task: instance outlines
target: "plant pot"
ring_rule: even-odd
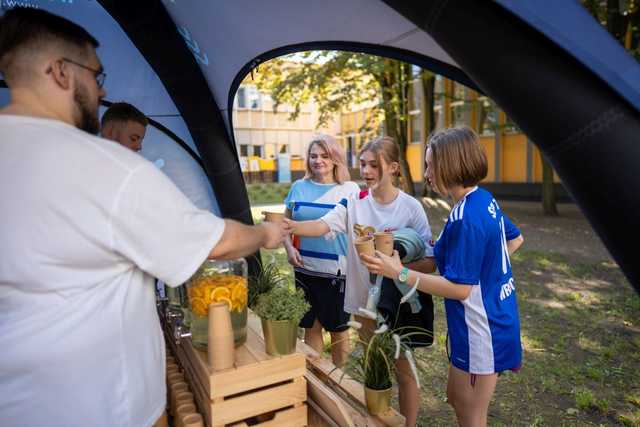
[[[296,349],[297,333],[298,324],[288,320],[282,320],[278,321],[261,319],[266,351],[269,355],[275,356],[292,354]]]
[[[390,387],[386,389],[381,390],[377,390],[369,388],[365,386],[365,399],[367,408],[370,414],[377,415],[388,411],[390,407],[391,393],[392,388]]]

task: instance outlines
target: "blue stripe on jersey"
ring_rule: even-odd
[[[339,256],[335,254],[326,253],[300,249],[299,251],[300,255],[310,257],[321,259],[324,259],[337,261],[339,260]]]
[[[337,205],[333,204],[314,203],[312,202],[302,202],[296,201],[294,202],[293,203],[293,212],[297,211],[301,207],[321,208],[328,209],[332,209]]]

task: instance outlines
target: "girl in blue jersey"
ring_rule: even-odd
[[[502,212],[491,194],[476,185],[487,175],[487,158],[475,132],[465,126],[439,131],[430,137],[426,155],[426,179],[439,194],[451,198],[455,204],[444,228],[434,247],[434,253],[440,276],[409,270],[401,265],[397,252],[392,258],[378,252],[376,257],[362,256],[363,261],[371,272],[402,280],[424,292],[444,297],[449,332],[450,364],[447,392],[449,402],[454,408],[459,424],[463,426],[486,426],[488,407],[496,386],[498,373],[508,370],[517,370],[521,363],[520,327],[515,288],[509,257],[524,241],[519,231]]]
[[[331,334],[331,347],[333,363],[339,367],[343,366],[349,350],[348,327],[349,315],[344,309],[347,242],[344,234],[339,234],[332,239],[321,237],[297,237],[295,246],[290,239],[285,239],[285,246],[290,264],[294,266],[295,276],[297,285],[303,288],[311,308],[301,321],[299,325],[305,329],[305,342],[321,354],[323,350],[323,328]],[[286,210],[285,215],[297,221],[316,220],[334,208],[339,201],[359,191],[357,184],[351,181],[345,158],[344,149],[329,135],[319,135],[308,145],[306,160],[306,174],[304,178],[293,183],[290,191],[285,200]]]

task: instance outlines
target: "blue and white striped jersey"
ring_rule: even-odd
[[[339,201],[360,191],[358,185],[352,181],[348,181],[341,184],[321,184],[308,179],[302,179],[295,182],[285,200],[285,204],[292,214],[292,218],[297,221],[315,220],[320,218],[333,209]],[[319,273],[327,273],[335,275],[339,270],[341,275],[346,274],[346,263],[347,245],[344,233],[320,237],[300,237],[298,248],[303,260],[304,268],[303,272],[308,274]]]
[[[519,236],[520,232],[504,214],[491,194],[485,190],[476,187],[454,206],[434,249],[436,261],[441,275],[453,283],[474,285],[468,299],[462,301],[445,299],[445,303],[450,341],[450,353],[451,363],[460,369],[475,374],[490,374],[520,367],[522,354],[519,319],[514,282],[506,242]]]

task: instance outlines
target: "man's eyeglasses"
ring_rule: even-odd
[[[95,78],[98,85],[98,87],[102,88],[105,82],[106,78],[106,73],[100,70],[97,70],[67,58],[62,57],[63,62],[64,61],[80,67],[93,72]]]

